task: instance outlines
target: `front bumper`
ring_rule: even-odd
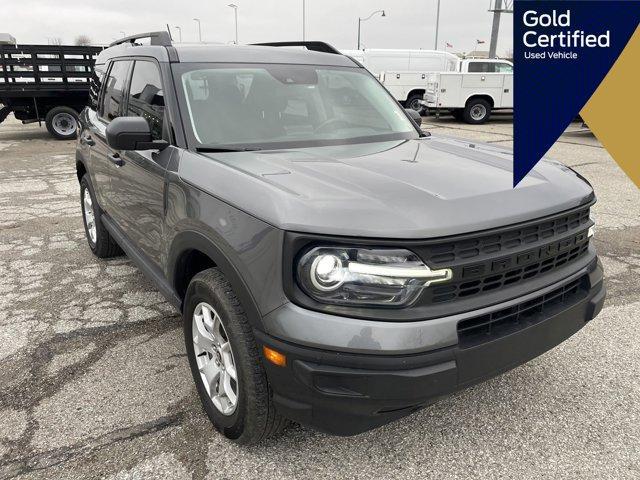
[[[580,280],[583,289],[579,295],[555,297],[545,294],[542,298],[550,297],[551,308],[541,307],[538,317],[532,316],[516,328],[503,330],[499,337],[464,344],[462,343],[419,354],[388,355],[371,355],[325,350],[303,346],[280,340],[261,332],[255,332],[260,349],[264,344],[287,355],[287,367],[278,367],[265,360],[264,364],[274,393],[274,401],[279,411],[288,418],[332,434],[341,435],[354,435],[387,423],[410,413],[450,393],[496,375],[534,358],[557,345],[575,333],[598,314],[604,304],[605,294],[601,264],[596,262]],[[370,335],[365,326],[360,334],[365,338]],[[532,299],[520,305],[533,305]]]

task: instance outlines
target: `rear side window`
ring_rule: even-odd
[[[96,65],[90,79],[89,102],[89,106],[92,110],[97,111],[99,106],[99,95],[101,91],[105,72],[104,65]]]
[[[165,106],[163,90],[159,70],[155,63],[147,61],[136,61],[134,68],[131,82],[129,92],[127,116],[137,116],[145,118],[149,124],[153,139],[155,140],[162,139],[163,129],[163,122]]]
[[[117,61],[113,63],[106,81],[105,92],[103,98],[100,116],[107,121],[111,121],[121,115],[123,99],[124,99],[124,90],[130,66],[132,61]]]
[[[491,73],[495,72],[495,64],[491,62],[471,62],[468,67],[468,71],[471,72]]]

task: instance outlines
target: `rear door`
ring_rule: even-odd
[[[98,202],[102,210],[111,216],[114,210],[115,202],[111,186],[113,177],[117,172],[117,168],[112,159],[113,152],[107,144],[105,133],[108,124],[124,112],[124,97],[126,84],[133,61],[119,60],[111,63],[105,81],[104,92],[96,115],[92,116],[89,123],[88,135],[93,143],[91,150],[91,169],[93,173],[93,179],[96,183],[94,187],[98,196]]]
[[[116,203],[113,214],[117,222],[136,246],[142,250],[150,259],[159,264],[162,241],[164,210],[164,183],[165,173],[173,148],[170,147],[162,151],[155,150],[137,151],[123,151],[117,152],[123,164],[112,178],[112,192]],[[159,65],[154,60],[135,60],[126,98],[126,116],[136,116],[144,118],[149,124],[153,140],[170,139],[166,129],[164,91]]]

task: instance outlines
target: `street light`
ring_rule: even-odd
[[[370,19],[375,15],[379,13],[381,13],[382,18],[383,17],[387,16],[386,15],[384,10],[377,10],[370,14],[368,17],[364,18],[359,17],[358,20],[358,32],[357,49],[360,50],[361,42],[361,23]]]
[[[196,18],[192,19],[196,22],[197,22],[198,28],[198,35],[199,41],[201,44],[202,40],[201,29],[201,24],[200,19]]]
[[[229,4],[228,6],[234,9],[235,19],[235,43],[237,46],[238,42],[238,6],[234,4]]]
[[[182,27],[178,26],[173,27],[176,28],[178,30],[179,34],[179,42],[182,43],[182,33],[181,28]]]
[[[440,0],[437,0],[437,9],[436,20],[435,37],[434,50],[438,50],[438,39],[439,29],[440,9]]]

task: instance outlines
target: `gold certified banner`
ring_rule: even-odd
[[[640,60],[640,27],[637,27],[634,34],[609,72],[582,110],[581,115],[592,131],[622,169],[640,189],[640,94],[638,90],[639,83],[638,79]]]

